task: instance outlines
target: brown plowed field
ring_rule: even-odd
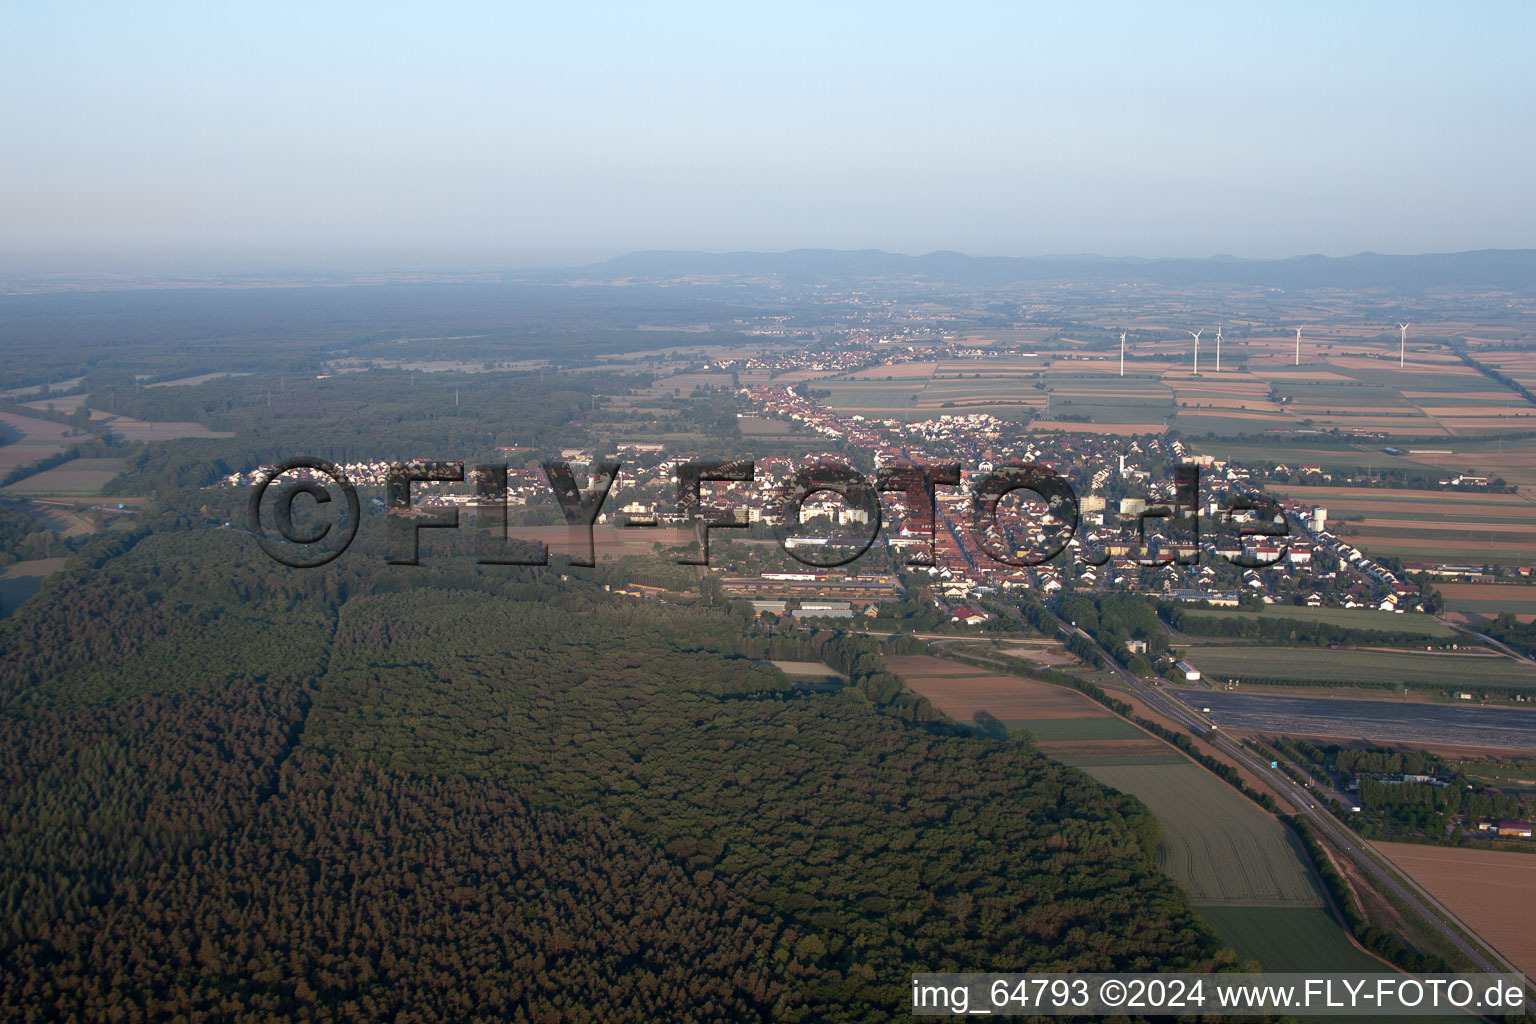
[[[1011,675],[987,673],[983,670],[923,655],[886,658],[888,668],[902,678],[910,689],[928,699],[939,709],[959,722],[972,722],[978,712],[985,712],[1001,720],[1035,720],[1113,717],[1109,711],[1082,694],[1043,682]]]
[[[1389,843],[1372,844],[1528,975],[1536,973],[1536,854]]]

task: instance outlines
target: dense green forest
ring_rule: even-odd
[[[245,534],[167,509],[81,546],[62,575],[0,627],[5,742],[0,950],[5,1015],[16,1019],[613,1020],[883,1020],[902,1010],[912,970],[1155,969],[1216,966],[1228,957],[1152,859],[1159,829],[1142,805],[1018,744],[947,727],[885,672],[878,642],[821,631],[761,636],[706,591],[687,607],[605,594],[596,571],[483,567],[445,552],[415,568],[384,564],[382,531],[364,529],[355,548],[323,570],[291,570],[264,558]],[[835,693],[798,689],[763,657],[818,657],[851,676]]]
[[[473,301],[427,328],[390,306],[391,296],[154,295],[8,299],[17,339],[4,384],[84,376],[91,407],[150,421],[192,421],[235,436],[136,444],[81,434],[80,443],[128,461],[108,492],[148,497],[117,529],[57,546],[20,514],[0,513],[6,551],[69,553],[67,566],[0,626],[0,786],[0,1015],[16,1020],[874,1021],[905,1013],[913,971],[1214,969],[1234,959],[1155,864],[1160,827],[1144,806],[1018,742],[950,724],[888,672],[881,640],[755,616],[690,567],[635,553],[599,570],[476,565],[472,530],[426,534],[421,566],[388,565],[383,515],[365,500],[356,544],[324,569],[292,570],[265,557],[242,527],[245,490],[208,485],[283,457],[537,461],[615,430],[696,436],[703,451],[739,446],[736,397],[724,390],[649,400],[643,413],[607,405],[650,379],[630,370],[532,371],[505,361],[546,357],[573,368],[619,352],[719,337],[637,330],[642,318],[692,323],[667,295],[594,300],[575,318],[571,300],[513,288],[504,295],[446,287],[436,297]],[[325,359],[448,359],[484,365],[431,374],[395,369],[328,375]],[[848,677],[846,686],[797,685],[768,659],[821,661]],[[665,602],[606,592],[615,580],[667,586]],[[143,381],[219,370],[244,374],[171,389]],[[888,613],[905,624],[933,621],[930,603],[912,597]],[[492,331],[500,306],[516,298],[518,315]],[[1106,629],[1125,611],[1099,606]]]

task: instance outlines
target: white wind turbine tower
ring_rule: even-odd
[[[1222,334],[1221,324],[1219,323],[1216,338],[1216,372],[1220,373],[1220,357]]]
[[[1198,345],[1199,339],[1204,330],[1196,332],[1187,331],[1194,340],[1194,366],[1193,373],[1198,376]]]
[[[1299,366],[1299,350],[1301,335],[1303,328],[1301,327],[1296,327],[1295,364]]]
[[[1120,376],[1124,377],[1125,344],[1126,342],[1126,332],[1122,331],[1120,338]]]
[[[1400,368],[1403,368],[1405,357],[1406,333],[1407,328],[1411,326],[1411,322],[1405,323],[1397,323],[1400,328]]]

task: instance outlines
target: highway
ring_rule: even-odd
[[[1468,940],[1464,935],[1476,935],[1445,906],[1336,819],[1328,809],[1315,805],[1315,795],[1218,730],[1213,745],[1264,781],[1296,808],[1296,812],[1332,843],[1336,852],[1349,859],[1372,885],[1395,898],[1437,929],[1446,941],[1464,954],[1469,962],[1481,971],[1523,973],[1496,952]],[[1123,682],[1146,705],[1193,730],[1196,735],[1206,735],[1212,724],[1185,704],[1119,667],[1106,651],[1094,643],[1108,670]]]
[[[1459,950],[1478,971],[1524,973],[1495,950],[1465,938],[1476,933],[1435,898],[1334,817],[1330,811],[1315,804],[1316,795],[1294,782],[1288,776],[1218,730],[1213,745],[1266,783],[1295,807],[1298,815],[1308,821],[1318,833],[1329,840],[1336,854],[1347,858],[1374,887],[1399,901],[1436,929],[1448,944]],[[1108,671],[1127,686],[1145,705],[1188,728],[1197,736],[1205,736],[1212,727],[1211,722],[1177,699],[1121,668],[1095,640],[1094,645]],[[1073,631],[1073,627],[1051,613],[1062,630]]]

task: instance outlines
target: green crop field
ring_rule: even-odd
[[[1409,683],[1467,688],[1483,686],[1516,687],[1536,687],[1536,669],[1507,657],[1421,653],[1374,650],[1341,650],[1299,647],[1213,645],[1187,651],[1187,659],[1210,678],[1260,681],[1265,680],[1372,685]]]
[[[1256,959],[1266,973],[1347,972],[1382,972],[1389,970],[1381,962],[1352,944],[1341,927],[1325,908],[1259,907],[1200,907],[1199,914],[1243,959]]]
[[[1222,619],[1245,618],[1287,619],[1302,622],[1320,623],[1344,628],[1402,633],[1414,633],[1432,638],[1448,638],[1457,634],[1450,626],[1426,614],[1416,613],[1398,614],[1367,609],[1325,608],[1312,608],[1283,605],[1266,606],[1262,613],[1233,609],[1188,609],[1184,614],[1200,618],[1218,618]]]
[[[1006,720],[1002,723],[1010,730],[1029,729],[1040,741],[1076,741],[1083,740],[1148,739],[1147,734],[1118,716],[1097,716],[1095,717],[1016,720]]]
[[[1222,781],[1192,762],[1163,765],[1086,765],[1081,769],[1102,783],[1140,798],[1160,821],[1164,834],[1158,857],[1163,868],[1200,905],[1322,907],[1322,898],[1311,877],[1303,849],[1283,826]]]

